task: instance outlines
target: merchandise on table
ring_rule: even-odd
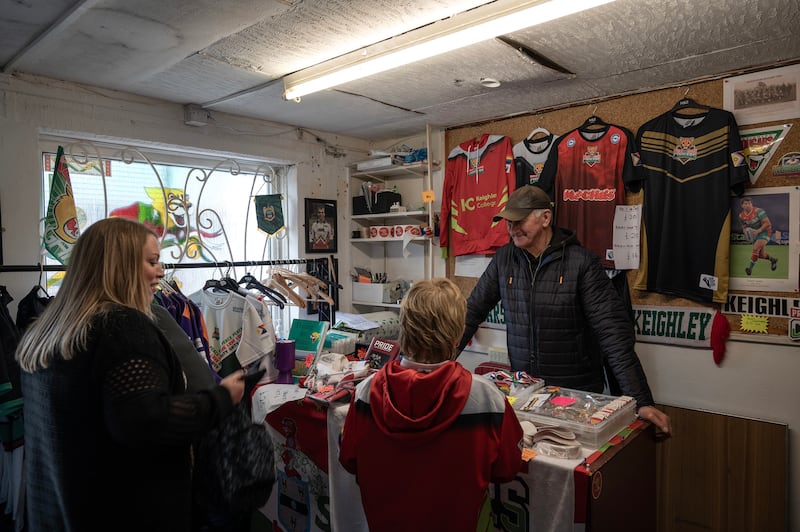
[[[636,402],[632,397],[626,396],[617,397],[552,386],[547,386],[535,393],[529,394],[525,399],[521,398],[514,402],[513,406],[520,420],[528,420],[537,424],[556,425],[574,433],[580,443],[587,447],[598,448],[635,419]]]
[[[524,401],[545,385],[544,380],[537,377],[532,377],[523,371],[514,372],[505,370],[479,371],[483,368],[476,368],[476,373],[482,375],[493,382],[508,398],[509,402],[513,405],[519,401]]]

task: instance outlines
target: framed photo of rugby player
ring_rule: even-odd
[[[749,189],[740,197],[731,197],[731,225],[729,271],[729,284],[731,289],[776,292],[792,292],[798,290],[798,269],[800,246],[798,242],[800,230],[800,187],[787,186]]]
[[[335,200],[325,200],[313,198],[305,198],[305,253],[336,253],[338,245],[337,226],[337,208]]]

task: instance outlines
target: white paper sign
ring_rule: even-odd
[[[641,205],[618,205],[615,211],[613,237],[614,262],[615,268],[619,270],[638,269],[640,262],[640,235]]]

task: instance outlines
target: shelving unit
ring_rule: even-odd
[[[352,214],[352,199],[349,203],[350,215],[349,240],[352,266],[368,269],[373,273],[385,274],[389,282],[402,279],[410,282],[431,278],[434,243],[433,237],[415,236],[409,239],[401,237],[374,237],[370,238],[352,237],[353,233],[375,226],[414,226],[418,227],[424,224],[432,228],[434,216],[430,205],[423,204],[422,192],[432,188],[431,174],[438,166],[429,150],[427,161],[362,170],[357,170],[355,165],[349,168],[348,182],[351,198],[362,194],[362,184],[369,181],[380,185],[382,190],[395,190],[402,195],[401,205],[407,208],[406,212]],[[356,312],[366,312],[377,309],[396,309],[400,306],[396,301],[390,302],[366,301],[353,299],[352,303]]]

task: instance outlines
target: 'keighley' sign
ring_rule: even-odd
[[[685,345],[691,347],[710,347],[711,332],[715,310],[698,307],[653,307],[633,305],[635,333],[637,341],[644,342]]]

